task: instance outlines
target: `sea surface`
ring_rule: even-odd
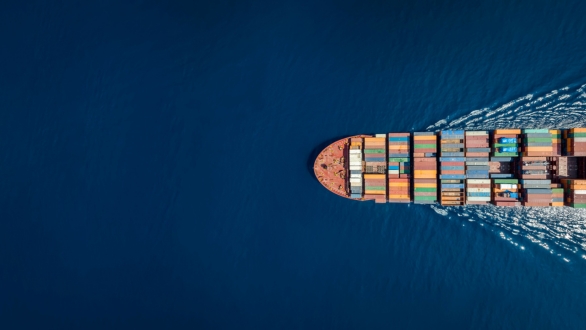
[[[586,305],[586,210],[478,207],[448,208],[437,206],[360,203],[340,198],[324,189],[313,176],[313,158],[328,144],[347,135],[450,128],[559,127],[586,126],[586,1],[301,1],[31,1],[0,3],[0,282],[0,329],[584,329]]]

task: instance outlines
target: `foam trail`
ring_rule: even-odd
[[[462,207],[446,207],[435,205],[431,207],[439,214],[449,217],[453,215],[479,223],[482,227],[486,224],[502,238],[521,249],[525,249],[522,242],[527,240],[540,246],[567,263],[576,260],[586,260],[586,210],[563,207],[538,208],[534,207],[497,207],[492,205],[484,206],[467,205]],[[452,120],[443,119],[428,127],[427,130],[459,129],[474,130],[486,130],[502,128],[559,128],[586,127],[586,102],[582,101],[586,96],[586,84],[569,86],[538,96],[530,94],[494,108],[486,108],[472,111],[468,114]]]

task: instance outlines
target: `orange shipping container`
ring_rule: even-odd
[[[385,179],[386,177],[386,175],[384,174],[364,174],[364,178],[367,179]]]
[[[438,138],[434,135],[428,135],[424,136],[414,136],[413,139],[416,140],[434,140],[434,141]]]
[[[521,130],[519,129],[498,129],[494,131],[494,134],[521,134]]]
[[[370,195],[385,195],[386,193],[385,191],[371,190],[365,190],[365,194]]]

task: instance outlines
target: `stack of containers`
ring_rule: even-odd
[[[386,158],[386,135],[383,133],[381,137],[378,133],[376,137],[370,137],[364,138],[364,157],[365,163],[366,173],[386,173],[387,169]]]
[[[374,199],[378,203],[386,203],[386,186],[387,180],[385,174],[364,174],[364,190],[366,199]]]
[[[464,140],[465,136],[463,130],[456,130],[452,131],[450,130],[441,131],[441,157],[464,157]]]
[[[562,154],[561,149],[562,151],[561,145],[562,147],[561,140],[561,130],[557,129],[550,129],[549,131],[552,137],[552,156],[561,156]]]
[[[361,198],[362,196],[363,189],[362,182],[363,184],[362,175],[363,170],[362,163],[362,138],[351,138],[350,142],[349,157],[349,166],[350,178],[349,178],[351,198]]]
[[[550,206],[557,207],[563,207],[564,205],[564,190],[562,184],[556,183],[552,183],[551,185],[552,195],[552,199],[550,205]]]
[[[549,162],[546,157],[521,157],[518,166],[519,171],[521,179],[537,179],[542,180],[547,179],[551,179],[551,174],[549,168]]]
[[[413,157],[436,157],[437,149],[437,139],[436,135],[432,132],[413,132],[414,137],[413,146]]]
[[[410,139],[411,133],[388,133],[388,183],[389,187],[388,194],[388,201],[392,203],[409,203],[411,199],[410,190]]]
[[[552,135],[549,129],[524,129],[523,132],[524,135],[523,140],[523,156],[551,156],[553,152]]]
[[[552,199],[551,180],[529,180],[523,179],[521,181],[523,189],[523,206],[550,206]]]
[[[586,128],[573,128],[564,132],[564,137],[566,141],[566,148],[568,156],[586,156]]]
[[[466,204],[488,204],[491,200],[491,186],[490,179],[466,179]]]
[[[517,129],[496,129],[493,134],[493,144],[492,153],[493,157],[518,157],[518,140],[521,130]]]
[[[521,204],[519,201],[518,183],[518,179],[513,179],[509,178],[507,179],[492,179],[493,187],[493,192],[492,199],[495,205],[500,206],[520,206]]]
[[[465,137],[463,129],[456,131],[441,131],[441,173],[440,177],[441,181],[441,205],[464,205],[465,182],[466,176],[464,151],[465,141]]]
[[[413,184],[414,188],[413,197],[414,203],[423,204],[434,204],[437,200],[437,160],[436,156],[437,144],[437,136],[432,132],[415,132],[413,135],[414,144],[413,163]]]
[[[565,199],[565,205],[576,208],[586,208],[586,180],[582,179],[560,179],[561,182],[564,188]]]
[[[465,147],[466,145],[465,154],[466,157],[475,158],[485,158],[488,163],[488,159],[490,151],[489,140],[489,136],[488,131],[466,131],[465,134]]]

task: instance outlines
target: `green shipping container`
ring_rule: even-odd
[[[552,193],[561,193],[565,192],[563,190],[563,188],[552,188],[551,191],[552,189]]]
[[[409,158],[389,158],[389,162],[408,162],[409,160]]]
[[[414,191],[417,192],[436,192],[437,190],[437,188],[432,188],[429,187],[425,188],[414,188]]]
[[[503,144],[499,143],[495,143],[493,146],[494,148],[503,147],[517,147],[518,145],[519,144],[513,143],[509,143]]]
[[[525,133],[549,133],[549,129],[523,129],[522,132]]]
[[[497,157],[517,157],[518,155],[518,153],[503,152],[504,153],[494,152],[494,156]]]
[[[414,200],[421,200],[436,201],[437,197],[433,196],[414,196]]]
[[[586,137],[586,133],[569,133],[568,136],[569,137],[571,138]]]
[[[437,145],[435,144],[415,144],[414,147],[416,149],[422,149],[420,148],[427,149],[436,148]]]
[[[518,179],[494,179],[494,183],[497,184],[518,184]]]
[[[586,204],[579,204],[571,203],[570,206],[574,208],[586,208]]]
[[[550,138],[526,138],[522,140],[526,143],[529,142],[551,142],[552,139]]]
[[[364,153],[367,154],[371,154],[375,153],[377,154],[382,153],[386,153],[386,150],[384,149],[364,149]]]

